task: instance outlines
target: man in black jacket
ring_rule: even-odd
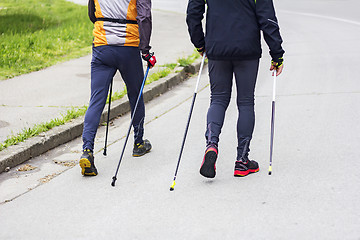
[[[237,158],[235,164],[234,176],[245,176],[260,170],[257,162],[248,158],[249,148],[255,123],[254,104],[254,93],[260,57],[262,52],[260,31],[262,31],[265,40],[270,49],[270,54],[272,58],[270,70],[275,70],[278,76],[283,70],[283,57],[284,51],[281,46],[282,40],[272,0],[189,0],[186,19],[191,40],[201,55],[206,53],[209,60],[208,64],[211,89],[211,100],[207,115],[207,129],[205,134],[207,146],[199,174],[209,178],[215,177],[216,171],[215,165],[217,158],[219,137],[224,120],[226,110],[230,101],[233,75],[235,75],[237,94],[238,117],[237,126]],[[204,35],[201,21],[207,4],[206,25],[206,35]]]

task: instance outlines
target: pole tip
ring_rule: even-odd
[[[269,170],[268,175],[271,175],[272,173],[272,166],[269,166]]]
[[[107,153],[106,149],[104,149],[103,154],[105,156],[107,156]]]
[[[170,188],[170,191],[173,191],[176,183],[175,184],[175,180],[174,180]]]
[[[117,179],[114,175],[113,180],[111,184],[111,186],[115,187],[115,183]]]

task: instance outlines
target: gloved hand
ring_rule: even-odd
[[[274,59],[271,61],[271,65],[275,67],[274,68],[278,69],[278,68],[282,66],[283,62],[283,58],[281,58],[283,57],[279,58],[275,60]]]
[[[148,65],[148,67],[152,68],[156,63],[156,56],[155,58],[154,53],[147,53],[149,54],[142,55],[143,60],[147,61]]]
[[[276,70],[276,74],[277,76],[281,74],[283,67],[283,58],[282,57],[275,60],[273,59],[271,62],[271,64],[270,71],[275,70]]]
[[[203,55],[205,52],[205,47],[200,47],[202,48],[196,48],[196,49],[201,56],[203,56]]]

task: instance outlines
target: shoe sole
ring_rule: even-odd
[[[205,177],[210,178],[214,178],[216,174],[216,170],[215,165],[217,158],[217,154],[215,151],[209,150],[211,151],[207,151],[204,157],[204,160],[200,169],[200,174]]]
[[[92,170],[91,169],[91,162],[86,158],[81,158],[79,164],[82,170],[81,171],[82,175],[87,176],[96,176],[97,174],[98,173]]]
[[[139,157],[145,155],[145,154],[150,152],[152,150],[150,149],[145,152],[141,154],[134,154],[134,152],[132,156],[135,157]]]
[[[255,173],[259,171],[259,168],[255,169],[250,169],[246,171],[242,171],[236,170],[234,172],[234,176],[237,177],[243,177],[249,175],[247,174]]]

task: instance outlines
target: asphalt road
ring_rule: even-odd
[[[268,70],[270,60],[265,45],[256,92],[256,126],[249,156],[260,163],[260,172],[244,178],[232,177],[236,151],[235,121],[237,116],[234,96],[228,110],[221,138],[216,179],[210,180],[201,177],[198,172],[202,159],[205,145],[204,136],[206,111],[209,103],[208,79],[206,71],[202,74],[201,89],[198,95],[174,192],[169,191],[176,165],[196,78],[191,79],[146,105],[147,114],[145,135],[150,139],[154,147],[150,153],[140,158],[131,158],[131,140],[123,159],[115,188],[109,186],[120,155],[129,121],[128,115],[115,120],[110,130],[110,145],[107,158],[101,155],[104,128],[100,128],[96,144],[97,151],[96,159],[99,175],[93,178],[82,178],[78,165],[69,169],[52,161],[75,161],[80,156],[81,138],[30,161],[37,169],[29,173],[12,171],[0,175],[1,201],[10,200],[0,205],[0,239],[242,239],[360,239],[360,178],[358,157],[360,153],[360,128],[358,122],[360,115],[360,87],[357,68],[359,63],[360,18],[357,13],[360,3],[355,1],[328,1],[324,0],[293,2],[278,0],[276,4],[286,53],[284,73],[278,78],[277,91],[273,175],[268,176],[269,142],[272,84],[272,79]],[[42,178],[44,183],[39,185]]]

